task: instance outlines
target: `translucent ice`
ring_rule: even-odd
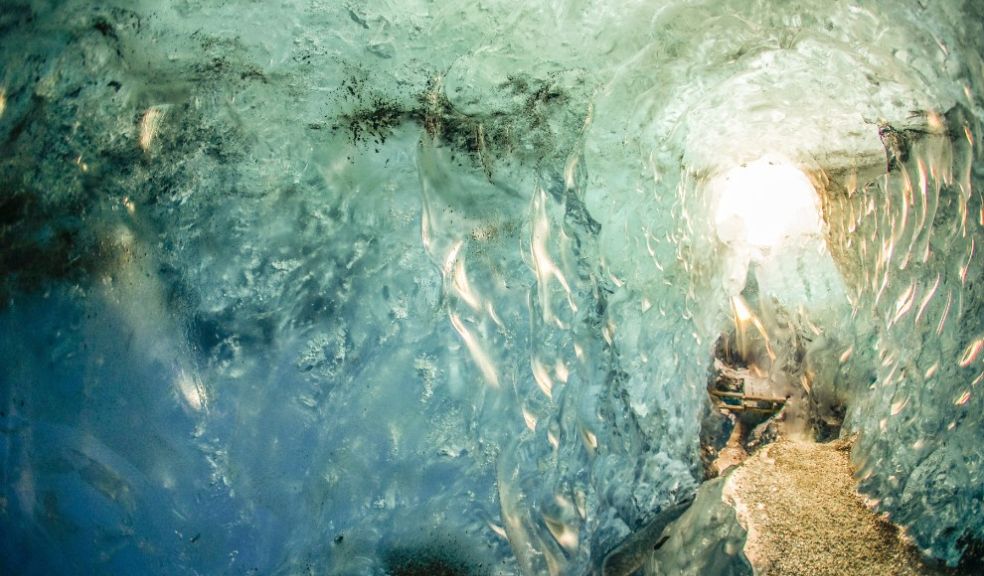
[[[283,1],[276,2],[37,0],[5,3],[0,15],[0,433],[0,566],[4,573],[403,573],[579,574],[592,569],[609,550],[695,491],[704,474],[698,452],[707,374],[719,336],[740,333],[760,347],[757,361],[779,390],[816,405],[825,422],[860,436],[856,453],[864,492],[932,555],[955,564],[966,547],[984,539],[980,402],[984,337],[981,312],[982,44],[979,3],[901,1],[776,3],[744,0],[592,2]],[[751,246],[718,227],[716,179],[762,158],[782,160],[811,183],[824,225]]]

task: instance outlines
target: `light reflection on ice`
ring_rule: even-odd
[[[89,11],[77,0],[42,17],[46,41],[26,21],[2,30],[24,40],[0,45],[11,70],[0,91],[0,136],[12,139],[2,167],[13,194],[3,218],[4,262],[17,268],[3,277],[29,296],[0,310],[5,329],[22,337],[0,339],[5,367],[0,394],[19,424],[3,425],[6,463],[22,513],[2,519],[33,559],[51,541],[91,571],[141,572],[166,560],[183,572],[384,572],[385,552],[445,530],[460,535],[454,553],[479,552],[506,573],[575,572],[692,488],[700,477],[696,446],[709,358],[722,331],[764,340],[765,352],[750,369],[761,378],[783,376],[782,364],[806,365],[780,385],[857,401],[848,426],[872,437],[858,445],[864,488],[938,556],[952,561],[960,532],[981,535],[980,522],[966,515],[980,495],[931,484],[941,470],[955,470],[979,486],[978,453],[945,451],[979,438],[980,263],[979,124],[974,79],[958,76],[981,67],[977,53],[960,45],[959,9],[874,1],[863,9],[817,1],[797,2],[795,15],[769,3],[552,3],[551,8],[494,0],[477,9],[420,3],[287,2],[273,13],[261,2]],[[819,192],[824,222],[812,201],[793,202],[810,242],[771,227],[788,219],[770,212],[791,196],[770,195],[757,207],[738,200],[727,211],[744,213],[741,247],[716,231],[714,177],[767,153],[788,158]],[[100,441],[86,448],[100,487],[129,483],[136,514],[51,455],[76,450],[75,433]],[[19,523],[45,503],[61,521],[80,507],[103,511],[73,536]],[[106,556],[71,555],[119,524],[130,530]],[[36,441],[25,435],[51,425],[67,432]]]

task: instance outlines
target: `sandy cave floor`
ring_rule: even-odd
[[[758,451],[732,472],[725,489],[725,497],[733,502],[740,522],[748,531],[745,553],[759,576],[930,575],[949,575],[955,572],[925,565],[914,548],[903,543],[896,528],[865,507],[856,491],[856,483],[849,458],[849,444],[842,442],[820,443],[782,438]]]

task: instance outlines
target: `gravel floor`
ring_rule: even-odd
[[[781,439],[750,456],[729,478],[725,494],[735,505],[739,521],[749,532],[745,552],[759,576],[942,575],[949,572],[924,565],[914,549],[903,544],[893,526],[881,520],[865,507],[857,494],[846,444],[835,442],[825,444]]]

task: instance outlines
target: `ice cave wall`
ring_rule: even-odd
[[[932,554],[954,563],[966,542],[980,538],[979,376],[980,181],[981,53],[979,2],[658,2],[438,5],[428,2],[98,3],[69,0],[12,4],[0,17],[3,214],[3,486],[4,562],[25,573],[107,570],[155,572],[373,572],[415,556],[507,573],[579,573],[663,506],[692,490],[700,476],[696,439],[713,339],[728,325],[728,299],[741,289],[749,255],[721,244],[710,218],[715,200],[706,185],[718,172],[768,153],[781,154],[814,175],[823,196],[831,273],[798,281],[830,297],[806,302],[798,313],[826,335],[809,353],[818,386],[850,387],[864,489]],[[890,129],[904,138],[906,157],[881,170]],[[778,286],[771,296],[792,303],[791,290]]]
[[[872,315],[877,321],[845,352],[852,355],[857,344],[869,347],[871,376],[859,392],[851,414],[852,428],[861,434],[855,453],[862,491],[872,497],[874,506],[903,526],[927,554],[956,563],[966,548],[981,540],[980,512],[982,503],[980,398],[975,389],[984,377],[979,358],[982,342],[980,277],[981,265],[975,254],[981,235],[982,218],[980,154],[970,136],[980,130],[980,121],[959,107],[938,120],[937,130],[911,132],[898,166],[886,175],[860,186],[850,177],[846,188],[834,185],[827,190],[833,235],[854,292],[855,313]]]

